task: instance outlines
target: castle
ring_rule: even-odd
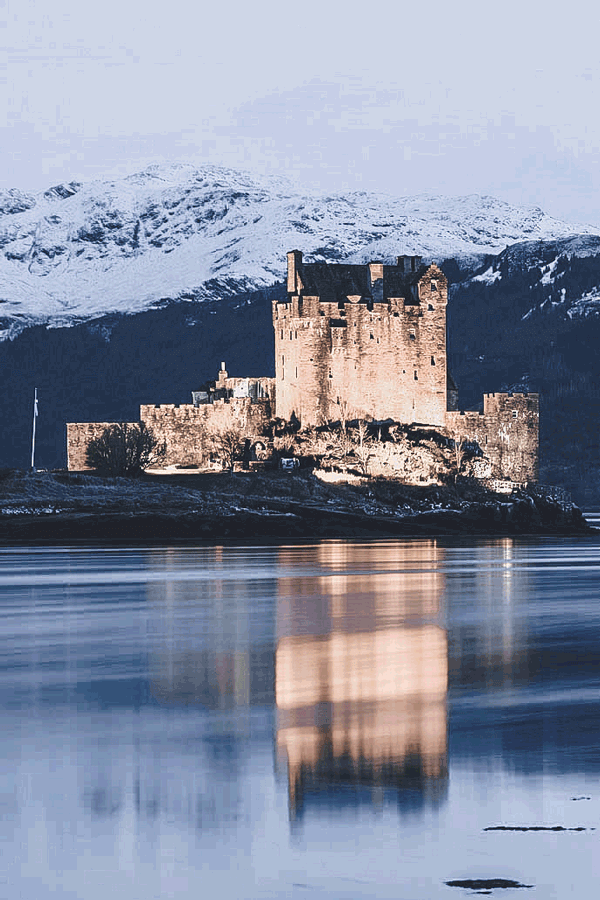
[[[482,412],[459,412],[457,390],[447,368],[446,334],[447,278],[436,265],[424,265],[420,256],[399,256],[395,266],[374,262],[363,265],[305,263],[298,249],[287,254],[287,299],[272,301],[275,344],[275,378],[230,378],[223,364],[217,380],[192,394],[193,404],[140,406],[140,417],[167,446],[166,465],[203,465],[210,434],[235,426],[255,441],[273,417],[308,427],[346,419],[364,418],[433,427],[456,442],[476,443],[496,478],[517,482],[537,481],[539,448],[539,396],[533,393],[485,393]],[[68,423],[67,428],[68,468],[85,470],[87,444],[111,423]]]

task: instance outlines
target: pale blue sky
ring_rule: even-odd
[[[81,180],[130,173],[153,161],[173,160],[230,165],[255,171],[285,173],[304,185],[325,190],[380,190],[396,194],[485,192],[521,205],[537,205],[566,220],[600,225],[597,197],[600,186],[599,152],[597,14],[591,2],[509,1],[494,7],[467,0],[413,4],[375,1],[362,4],[324,0],[292,4],[268,0],[192,3],[187,0],[107,0],[94,6],[78,0],[0,0],[0,41],[3,59],[0,87],[0,186],[37,190],[62,180]]]

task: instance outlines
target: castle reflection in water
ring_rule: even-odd
[[[525,590],[526,571],[514,568],[512,542],[501,539],[479,549],[482,567],[466,566],[460,552],[450,552],[434,540],[364,543],[328,541],[309,546],[267,547],[248,555],[243,548],[205,548],[195,557],[173,551],[151,551],[151,566],[161,576],[147,585],[149,645],[149,691],[155,703],[177,707],[194,706],[228,715],[228,745],[244,757],[254,739],[251,711],[260,708],[273,722],[277,772],[287,780],[290,816],[293,821],[312,805],[331,809],[392,801],[407,808],[435,804],[445,797],[448,778],[448,683],[458,692],[479,686],[494,691],[530,677],[532,663],[510,601]],[[462,598],[475,597],[482,614],[454,629],[450,639],[444,626],[447,604],[461,604]],[[498,657],[498,626],[502,628]]]
[[[278,761],[287,765],[290,816],[295,819],[310,802],[337,804],[380,801],[391,791],[397,800],[434,801],[443,796],[447,778],[447,635],[437,623],[444,580],[437,557],[442,552],[431,542],[382,547],[388,571],[373,573],[373,547],[333,542],[318,546],[318,563],[328,571],[320,577],[291,577],[278,581],[275,681],[277,714],[276,737]],[[280,562],[285,566],[285,549]]]
[[[212,710],[238,710],[236,720],[239,739],[248,731],[244,711],[257,706],[276,706],[275,739],[279,771],[287,771],[290,815],[295,819],[309,801],[335,806],[380,801],[392,791],[396,799],[418,804],[442,798],[447,778],[447,635],[438,622],[444,585],[443,550],[430,541],[399,544],[363,545],[332,541],[311,547],[309,565],[303,548],[273,548],[268,581],[263,580],[259,566],[245,576],[215,548],[208,565],[213,577],[204,581],[180,579],[148,585],[158,649],[150,658],[151,693],[162,705],[201,705]],[[178,568],[177,559],[167,556],[161,561],[167,571]]]

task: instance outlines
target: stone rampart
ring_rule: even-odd
[[[215,434],[232,428],[239,429],[244,437],[255,439],[261,436],[271,417],[271,405],[268,399],[254,401],[247,397],[216,401],[196,407],[191,404],[141,405],[139,419],[151,428],[159,442],[165,442],[167,452],[163,465],[202,466],[208,461],[211,438]],[[67,423],[67,457],[69,470],[83,471],[90,468],[86,461],[87,446],[91,440],[101,435],[104,429],[115,423]]]
[[[240,429],[245,437],[255,438],[261,435],[271,416],[270,402],[266,400],[253,401],[247,397],[216,401],[196,407],[190,404],[182,405],[141,405],[140,417],[153,431],[157,439],[166,444],[167,452],[163,465],[191,465],[202,466],[207,462],[211,438],[214,434],[233,428]]]
[[[446,413],[446,425],[449,436],[455,440],[477,442],[482,452],[491,461],[493,477],[518,482],[534,482],[538,480],[539,456],[539,395],[532,393],[489,393],[484,395],[484,413],[451,411]]]

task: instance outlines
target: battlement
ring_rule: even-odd
[[[219,398],[208,404],[202,404],[198,406],[191,404],[152,404],[140,406],[140,419],[145,421],[147,418],[156,417],[161,413],[165,416],[186,417],[194,417],[203,418],[210,414],[210,408],[215,407],[231,406],[235,408],[248,406],[254,403],[251,398],[247,397]]]
[[[514,419],[525,416],[539,417],[539,394],[531,392],[497,392],[484,394],[484,415],[503,417],[509,416]]]
[[[454,422],[456,417],[461,418],[466,420],[471,417],[483,417],[484,415],[483,411],[471,410],[455,410],[451,411],[447,411],[446,420]]]
[[[532,392],[487,392],[489,393],[484,393],[483,397],[496,398],[516,398],[514,399],[523,398],[539,398],[539,394]]]

